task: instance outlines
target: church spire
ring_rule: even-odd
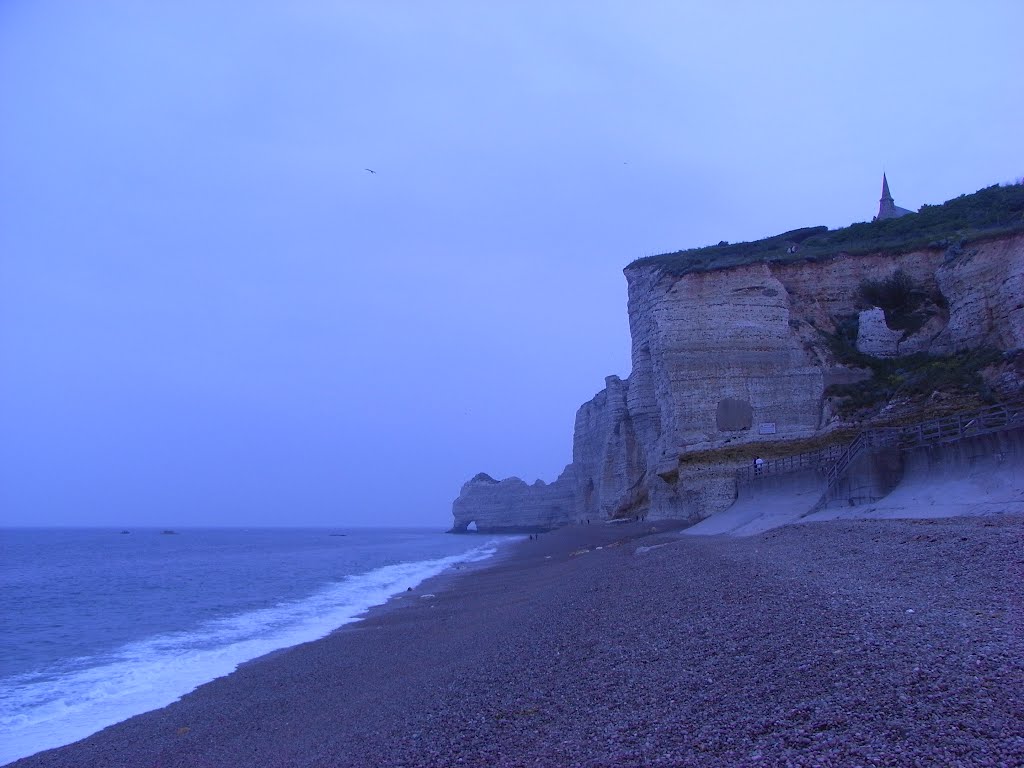
[[[914,212],[896,206],[890,192],[886,176],[883,171],[882,194],[879,203],[879,210],[877,215],[874,220],[881,220],[899,217]]]
[[[887,200],[894,201],[890,193],[885,173],[883,171],[883,176],[882,193],[881,197],[880,202],[883,202]]]

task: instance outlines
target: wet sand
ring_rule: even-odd
[[[1024,517],[989,517],[933,520],[831,521],[789,526],[748,538],[682,537],[661,523],[574,526],[516,545],[514,552],[488,568],[439,577],[326,638],[256,660],[165,708],[127,720],[75,744],[18,761],[17,766],[201,767],[234,766],[684,766],[1024,765]]]

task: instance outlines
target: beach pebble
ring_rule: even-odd
[[[629,547],[611,548],[622,532],[597,538],[597,527],[572,527],[582,539],[555,531],[546,538],[558,558],[542,565],[524,542],[522,557],[453,577],[453,599],[437,600],[428,611],[386,611],[325,637],[253,663],[196,690],[169,707],[117,724],[79,743],[29,758],[18,768],[232,767],[236,765],[440,768],[444,766],[646,766],[708,768],[727,766],[1024,766],[1024,636],[1019,630],[1021,584],[1006,575],[1020,572],[1024,517],[930,520],[928,540],[913,539],[920,529],[915,521],[828,521],[788,526],[751,539],[686,537],[633,558]],[[927,606],[928,621],[900,622],[894,616],[915,614],[906,602]],[[600,558],[567,556],[598,543],[609,550]],[[182,722],[192,728],[186,738],[175,735]]]

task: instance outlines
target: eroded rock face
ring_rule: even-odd
[[[549,484],[539,481],[531,485],[516,477],[497,481],[482,472],[463,485],[459,496],[453,503],[454,522],[451,532],[467,532],[472,525],[481,533],[522,533],[548,531],[569,521],[574,497],[571,468],[567,469],[556,482]]]
[[[634,375],[640,367],[652,381],[661,429],[655,440],[660,451],[670,454],[683,447],[709,446],[770,430],[778,437],[811,435],[819,426],[824,373],[791,324],[794,319],[789,292],[766,265],[752,265],[731,270],[693,274],[680,277],[660,274],[644,268],[628,268],[630,326],[634,344]]]
[[[629,503],[629,496],[637,481],[646,471],[646,457],[628,404],[629,380],[624,381],[616,376],[608,376],[605,389],[579,409],[576,416],[573,440],[573,466],[576,478],[576,490],[574,510],[574,519],[608,519],[623,505]]]
[[[949,303],[949,320],[939,337],[939,343],[954,351],[986,345],[1005,350],[1024,348],[1024,235],[1013,238],[992,241],[947,252],[935,273],[939,287]]]
[[[858,333],[856,347],[862,353],[876,357],[885,358],[890,358],[898,356],[900,343],[904,335],[902,331],[892,330],[887,326],[884,311],[876,306],[858,313]]]
[[[553,526],[577,520],[641,516],[700,519],[729,506],[735,498],[734,463],[700,464],[685,460],[698,452],[762,441],[812,437],[836,425],[824,393],[827,384],[858,380],[864,373],[837,364],[826,341],[835,319],[859,317],[858,348],[877,357],[923,352],[942,354],[985,345],[1005,350],[1024,348],[1024,235],[958,250],[932,249],[894,256],[884,253],[812,263],[758,264],[676,277],[651,266],[627,267],[628,308],[632,342],[632,371],[628,379],[609,376],[604,389],[578,410],[573,437],[573,461],[556,483],[527,485],[516,478],[503,481],[469,481],[454,506],[456,529],[471,519],[486,530]],[[934,315],[912,335],[888,329],[881,309],[863,307],[859,287],[864,280],[887,280],[897,269],[906,272],[921,290],[942,298]]]

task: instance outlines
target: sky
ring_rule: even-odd
[[[569,461],[575,410],[604,387],[604,376],[630,374],[630,346],[623,267],[641,256],[719,242],[755,239],[799,227],[871,220],[885,170],[897,205],[915,208],[1024,176],[1023,2],[524,2],[242,0],[0,0],[0,524],[57,526],[446,526],[461,484],[478,472],[552,482]]]

